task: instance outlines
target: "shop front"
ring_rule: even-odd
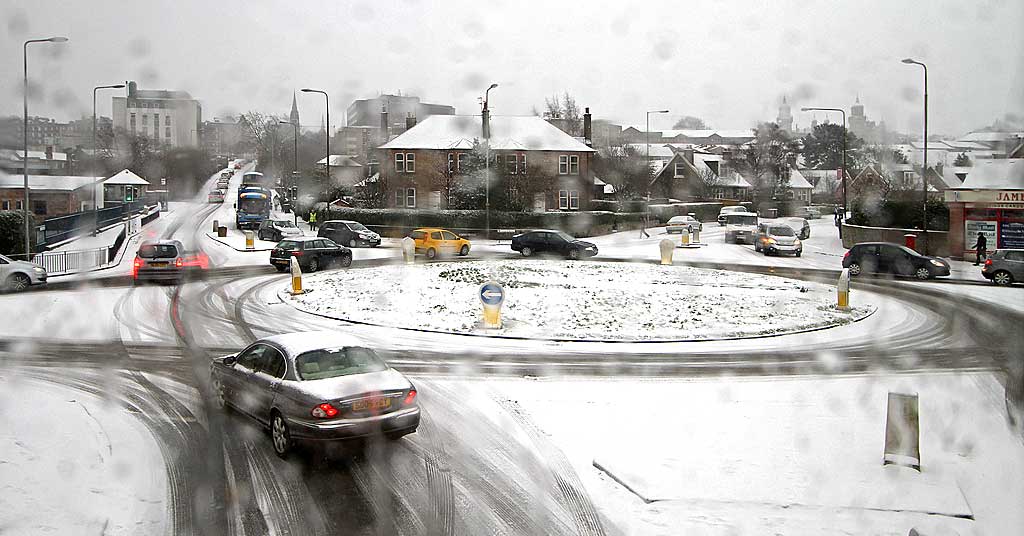
[[[978,234],[982,233],[986,236],[988,249],[1024,249],[1024,191],[994,190],[948,190],[945,194],[950,213],[950,230],[949,235],[951,256],[963,258],[972,253]]]

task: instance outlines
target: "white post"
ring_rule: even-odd
[[[293,257],[290,260],[291,278],[292,282],[290,294],[295,295],[304,293],[302,286],[302,272],[299,264],[297,258]]]
[[[673,254],[675,247],[675,245],[672,240],[666,239],[662,239],[659,244],[661,255],[661,265],[673,265]]]
[[[406,264],[413,264],[415,260],[415,241],[410,237],[406,237],[401,240],[401,247],[403,255],[404,260]]]

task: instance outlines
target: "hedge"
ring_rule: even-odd
[[[391,209],[335,208],[318,212],[317,220],[321,223],[330,220],[351,220],[360,222],[385,236],[400,237],[417,227],[439,227],[470,235],[483,235],[487,225],[486,212],[481,210],[443,210],[437,211],[402,209]],[[542,228],[563,230],[578,237],[593,236],[637,227],[644,218],[644,213],[619,213],[607,211],[569,212],[507,212],[491,211],[490,216],[490,227],[495,238],[508,235],[497,230],[524,230]]]
[[[0,211],[0,253],[6,254],[11,256],[18,255],[24,261],[24,233],[25,219],[26,215],[29,216],[32,229],[36,228],[34,216],[23,211],[7,210],[9,211]],[[32,233],[32,247],[36,246],[35,233]]]

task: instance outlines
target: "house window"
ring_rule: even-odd
[[[463,162],[465,155],[464,153],[458,153],[456,157],[456,170],[460,172],[462,171],[463,163]]]
[[[559,175],[565,175],[569,174],[569,155],[559,155]]]
[[[575,190],[559,190],[559,210],[579,210],[579,192]]]
[[[165,115],[164,119],[164,123],[165,127],[167,127],[171,125],[171,116],[169,115]]]
[[[574,190],[569,192],[569,210],[579,210],[579,192]]]
[[[395,171],[399,173],[405,172],[405,153],[395,153]]]
[[[519,165],[520,169],[519,173],[525,175],[526,173],[526,154],[522,154],[519,158],[520,163]]]
[[[136,114],[131,112],[130,117],[130,130],[133,136],[135,134],[136,130]]]
[[[15,204],[16,211],[17,210],[23,210],[24,206],[23,201],[21,200],[17,200]]]
[[[145,114],[143,114],[142,119],[142,123],[144,127],[147,127],[148,125],[149,116]]]
[[[406,153],[405,157],[406,163],[406,173],[415,173],[415,153]]]
[[[559,209],[564,210],[568,209],[568,190],[560,190],[558,196],[559,194]]]
[[[416,192],[415,188],[406,188],[406,207],[411,208],[416,208]]]
[[[908,184],[914,181],[913,172],[911,171],[904,171],[903,174],[903,178],[904,182]]]
[[[10,210],[10,201],[8,200],[3,200],[2,202],[2,206],[0,206],[0,210]]]
[[[171,137],[171,131],[170,127],[166,127],[165,130],[165,136],[169,141]]]
[[[495,156],[495,167],[498,172],[500,172],[504,162],[504,156],[499,154]]]
[[[576,155],[569,155],[569,175],[579,175],[579,157]]]
[[[674,165],[674,177],[685,177],[684,165],[682,162],[676,162]]]
[[[396,207],[400,207],[404,206],[405,198],[405,190],[403,189],[396,190],[395,205]]]
[[[449,174],[453,173],[455,169],[455,153],[448,153],[447,158],[447,168]]]

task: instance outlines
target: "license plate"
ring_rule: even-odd
[[[148,266],[153,267],[164,267],[168,266],[168,262],[152,262],[148,264]]]
[[[391,403],[391,398],[378,398],[376,399],[369,399],[359,400],[352,403],[352,410],[356,412],[379,409],[386,409],[390,407]]]

